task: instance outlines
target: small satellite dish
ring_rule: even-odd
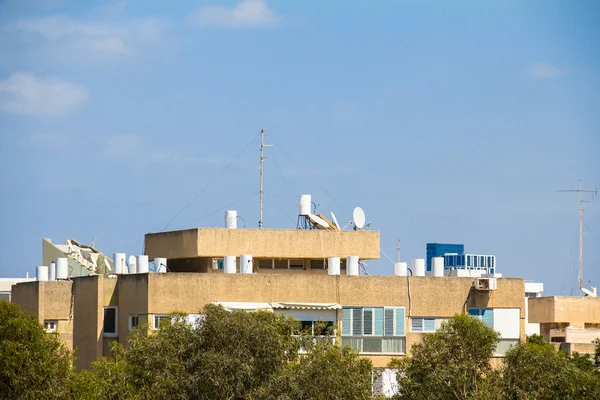
[[[314,214],[309,214],[308,216],[311,221],[312,222],[316,225],[317,225],[321,228],[326,229],[330,229],[330,227],[325,220]]]
[[[342,230],[341,229],[336,217],[332,211],[331,214],[331,215],[334,223],[338,230]]]
[[[356,207],[353,212],[353,221],[356,228],[361,229],[364,227],[366,220],[365,214],[362,208],[360,207]]]

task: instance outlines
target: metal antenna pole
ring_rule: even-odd
[[[259,225],[259,229],[263,229],[263,171],[264,161],[267,157],[264,154],[264,148],[272,146],[264,143],[264,139],[266,131],[263,129],[261,129],[261,133],[260,156],[260,192],[259,190],[260,198],[260,210]]]
[[[397,261],[399,262],[401,261],[400,256],[400,239],[398,239],[397,255]]]
[[[580,292],[580,295],[583,295],[583,235],[588,232],[583,232],[583,203],[587,203],[588,201],[583,200],[583,193],[592,193],[595,195],[597,194],[597,190],[583,190],[582,180],[579,180],[579,189],[558,190],[558,192],[579,192],[579,272],[578,276]]]

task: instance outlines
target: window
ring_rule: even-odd
[[[153,328],[158,330],[163,322],[164,321],[171,321],[171,317],[169,315],[161,314],[155,314],[154,317],[154,323]]]
[[[129,326],[130,330],[137,327],[139,324],[139,316],[137,315],[131,315],[129,318]]]
[[[261,258],[262,259],[258,259],[259,270],[260,269],[272,269],[273,267],[273,259]]]
[[[411,332],[435,332],[435,318],[411,318]]]
[[[481,320],[487,327],[491,328],[495,327],[493,325],[493,310],[491,309],[469,309],[469,315],[470,315]]]
[[[288,260],[286,259],[274,259],[273,266],[274,264],[274,268],[279,269],[288,269]]]
[[[290,269],[301,270],[305,269],[304,268],[304,260],[300,259],[292,259],[289,261],[290,267]]]
[[[494,356],[504,356],[507,351],[513,346],[520,342],[518,341],[520,340],[508,339],[501,339],[499,343],[497,345],[495,350],[494,351]]]
[[[117,307],[105,307],[104,310],[103,333],[104,337],[114,337],[118,336],[117,325]]]
[[[342,344],[350,346],[362,353],[388,353],[403,354],[405,351],[405,307],[349,307],[342,310]]]
[[[56,332],[58,323],[57,322],[56,320],[45,320],[44,323],[44,330],[48,333]]]

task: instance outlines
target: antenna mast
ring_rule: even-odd
[[[259,190],[260,197],[260,210],[259,225],[259,229],[262,229],[263,225],[263,169],[264,161],[267,157],[264,154],[264,148],[272,146],[264,143],[264,139],[266,131],[263,129],[261,129],[261,133],[260,156],[260,192]]]
[[[582,180],[579,180],[579,189],[558,190],[558,192],[579,192],[579,274],[578,278],[579,282],[580,294],[583,295],[583,235],[588,232],[583,232],[583,203],[589,203],[589,201],[583,200],[583,193],[592,193],[593,195],[597,195],[597,190],[583,190]]]

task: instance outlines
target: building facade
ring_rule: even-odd
[[[446,320],[459,313],[467,313],[482,320],[488,326],[500,332],[502,340],[495,353],[500,358],[509,346],[525,338],[525,309],[524,280],[519,278],[484,278],[494,280],[487,289],[482,289],[472,277],[394,276],[347,275],[342,266],[340,275],[328,275],[328,257],[358,256],[362,260],[379,258],[379,231],[274,230],[209,228],[151,234],[145,236],[145,253],[150,259],[167,258],[167,273],[103,274],[76,277],[60,281],[38,281],[17,284],[13,290],[13,300],[26,310],[36,313],[48,331],[57,331],[63,341],[77,352],[77,368],[84,369],[101,356],[110,354],[109,345],[115,339],[126,346],[129,333],[136,326],[147,324],[150,329],[155,329],[174,312],[187,313],[192,321],[206,304],[214,303],[230,309],[266,310],[296,318],[309,328],[319,319],[328,322],[334,329],[336,342],[356,348],[362,356],[371,359],[375,367],[385,367],[391,360],[411,353],[411,348],[429,333],[433,332]],[[226,273],[218,266],[223,257],[238,256],[251,253],[254,261],[250,273],[239,274],[239,263],[234,273]]]
[[[528,312],[529,322],[538,323],[540,327],[540,333],[546,341],[554,343],[561,349],[568,351],[570,354],[574,351],[587,354],[594,354],[595,347],[594,340],[600,337],[600,297],[550,296],[552,297],[533,297],[528,299]]]

